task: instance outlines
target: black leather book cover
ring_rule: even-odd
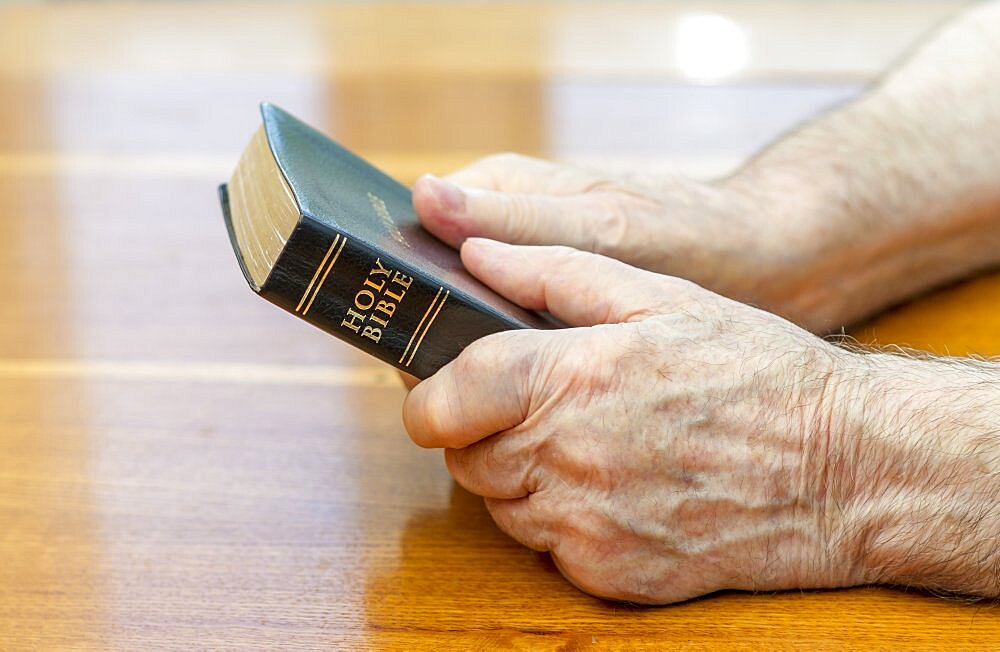
[[[480,337],[503,330],[550,327],[544,319],[504,299],[467,274],[456,252],[418,225],[409,189],[278,107],[262,103],[261,112],[271,151],[294,195],[301,216],[267,280],[258,291],[261,296],[327,332],[419,378],[425,378],[456,357],[461,350]],[[227,190],[222,185],[219,194],[229,234],[245,276],[251,281],[243,262],[230,219]]]

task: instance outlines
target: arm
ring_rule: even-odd
[[[414,388],[404,403],[404,422],[419,445],[444,448],[448,468],[460,485],[482,496],[499,527],[529,547],[550,551],[560,570],[581,589],[603,597],[647,603],[676,602],[722,589],[766,590],[849,586],[870,583],[898,584],[1000,599],[1000,382],[1000,366],[993,364],[858,353],[833,346],[776,316],[723,298],[686,281],[638,270],[614,260],[559,247],[517,247],[473,239],[461,248],[465,267],[494,289],[528,308],[548,310],[572,329],[499,333],[479,340],[443,369]]]
[[[810,324],[850,322],[920,291],[1000,263],[1000,2],[975,6],[934,34],[861,99],[806,124],[762,153],[721,186],[741,196],[754,197],[768,230],[785,228],[784,267],[796,271],[787,278],[770,278],[766,301],[781,304],[786,312]]]
[[[468,236],[482,236],[519,244],[563,244],[608,255],[649,270],[685,277],[722,294],[773,310],[815,331],[831,331],[921,291],[1000,262],[1000,1],[976,6],[930,36],[911,56],[860,99],[819,117],[788,134],[731,177],[711,184],[681,178],[617,177],[514,155],[491,156],[442,180],[426,177],[415,186],[414,203],[426,227],[456,247]]]
[[[940,592],[1000,598],[1000,409],[1000,364],[954,359],[918,359],[882,354],[859,355],[858,394],[851,401],[849,421],[859,424],[856,435],[849,432],[833,447],[840,453],[829,463],[831,520],[842,525],[834,538],[852,541],[854,561],[864,582],[914,586]]]

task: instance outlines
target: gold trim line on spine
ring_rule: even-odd
[[[321,272],[326,265],[337,244],[341,234],[337,233],[321,262],[317,267],[315,272],[294,311],[297,312],[301,309]]]
[[[412,351],[410,357],[405,366],[409,366],[421,345],[425,336],[429,331],[433,323],[437,317],[450,294],[450,290],[445,292],[444,296],[438,304],[436,310],[424,329]]]
[[[413,343],[420,331],[425,321],[437,302],[443,290],[443,287],[439,287],[437,294],[429,305],[413,333],[398,362],[402,364]]]
[[[302,312],[303,316],[307,314],[313,302],[318,295],[327,278],[337,261],[347,241],[347,237],[343,237],[337,250],[329,264],[321,279],[316,287],[312,296],[308,303]]]

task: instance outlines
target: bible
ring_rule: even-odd
[[[229,181],[218,188],[227,231],[241,269],[253,292],[315,326],[418,378],[425,378],[458,355],[468,344],[485,335],[511,329],[549,327],[545,319],[508,301],[473,278],[462,266],[458,253],[419,226],[409,189],[277,106],[261,104],[263,124],[253,136]]]

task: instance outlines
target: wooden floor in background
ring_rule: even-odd
[[[732,2],[266,5],[229,3],[59,3],[0,6],[0,548],[0,648],[224,648],[571,649],[595,646],[667,649],[713,647],[836,649],[858,646],[981,649],[1000,646],[1000,609],[891,589],[717,595],[669,608],[635,608],[588,598],[564,582],[546,557],[522,548],[495,529],[480,501],[452,484],[439,454],[412,446],[399,423],[403,390],[390,371],[256,298],[247,289],[230,251],[214,194],[258,122],[256,102],[269,99],[300,115],[409,182],[425,170],[441,173],[492,151],[513,150],[570,161],[721,174],[794,122],[855,94],[918,35],[960,7],[962,2]],[[977,278],[900,307],[858,331],[863,338],[959,354],[1000,354],[1000,276]]]

